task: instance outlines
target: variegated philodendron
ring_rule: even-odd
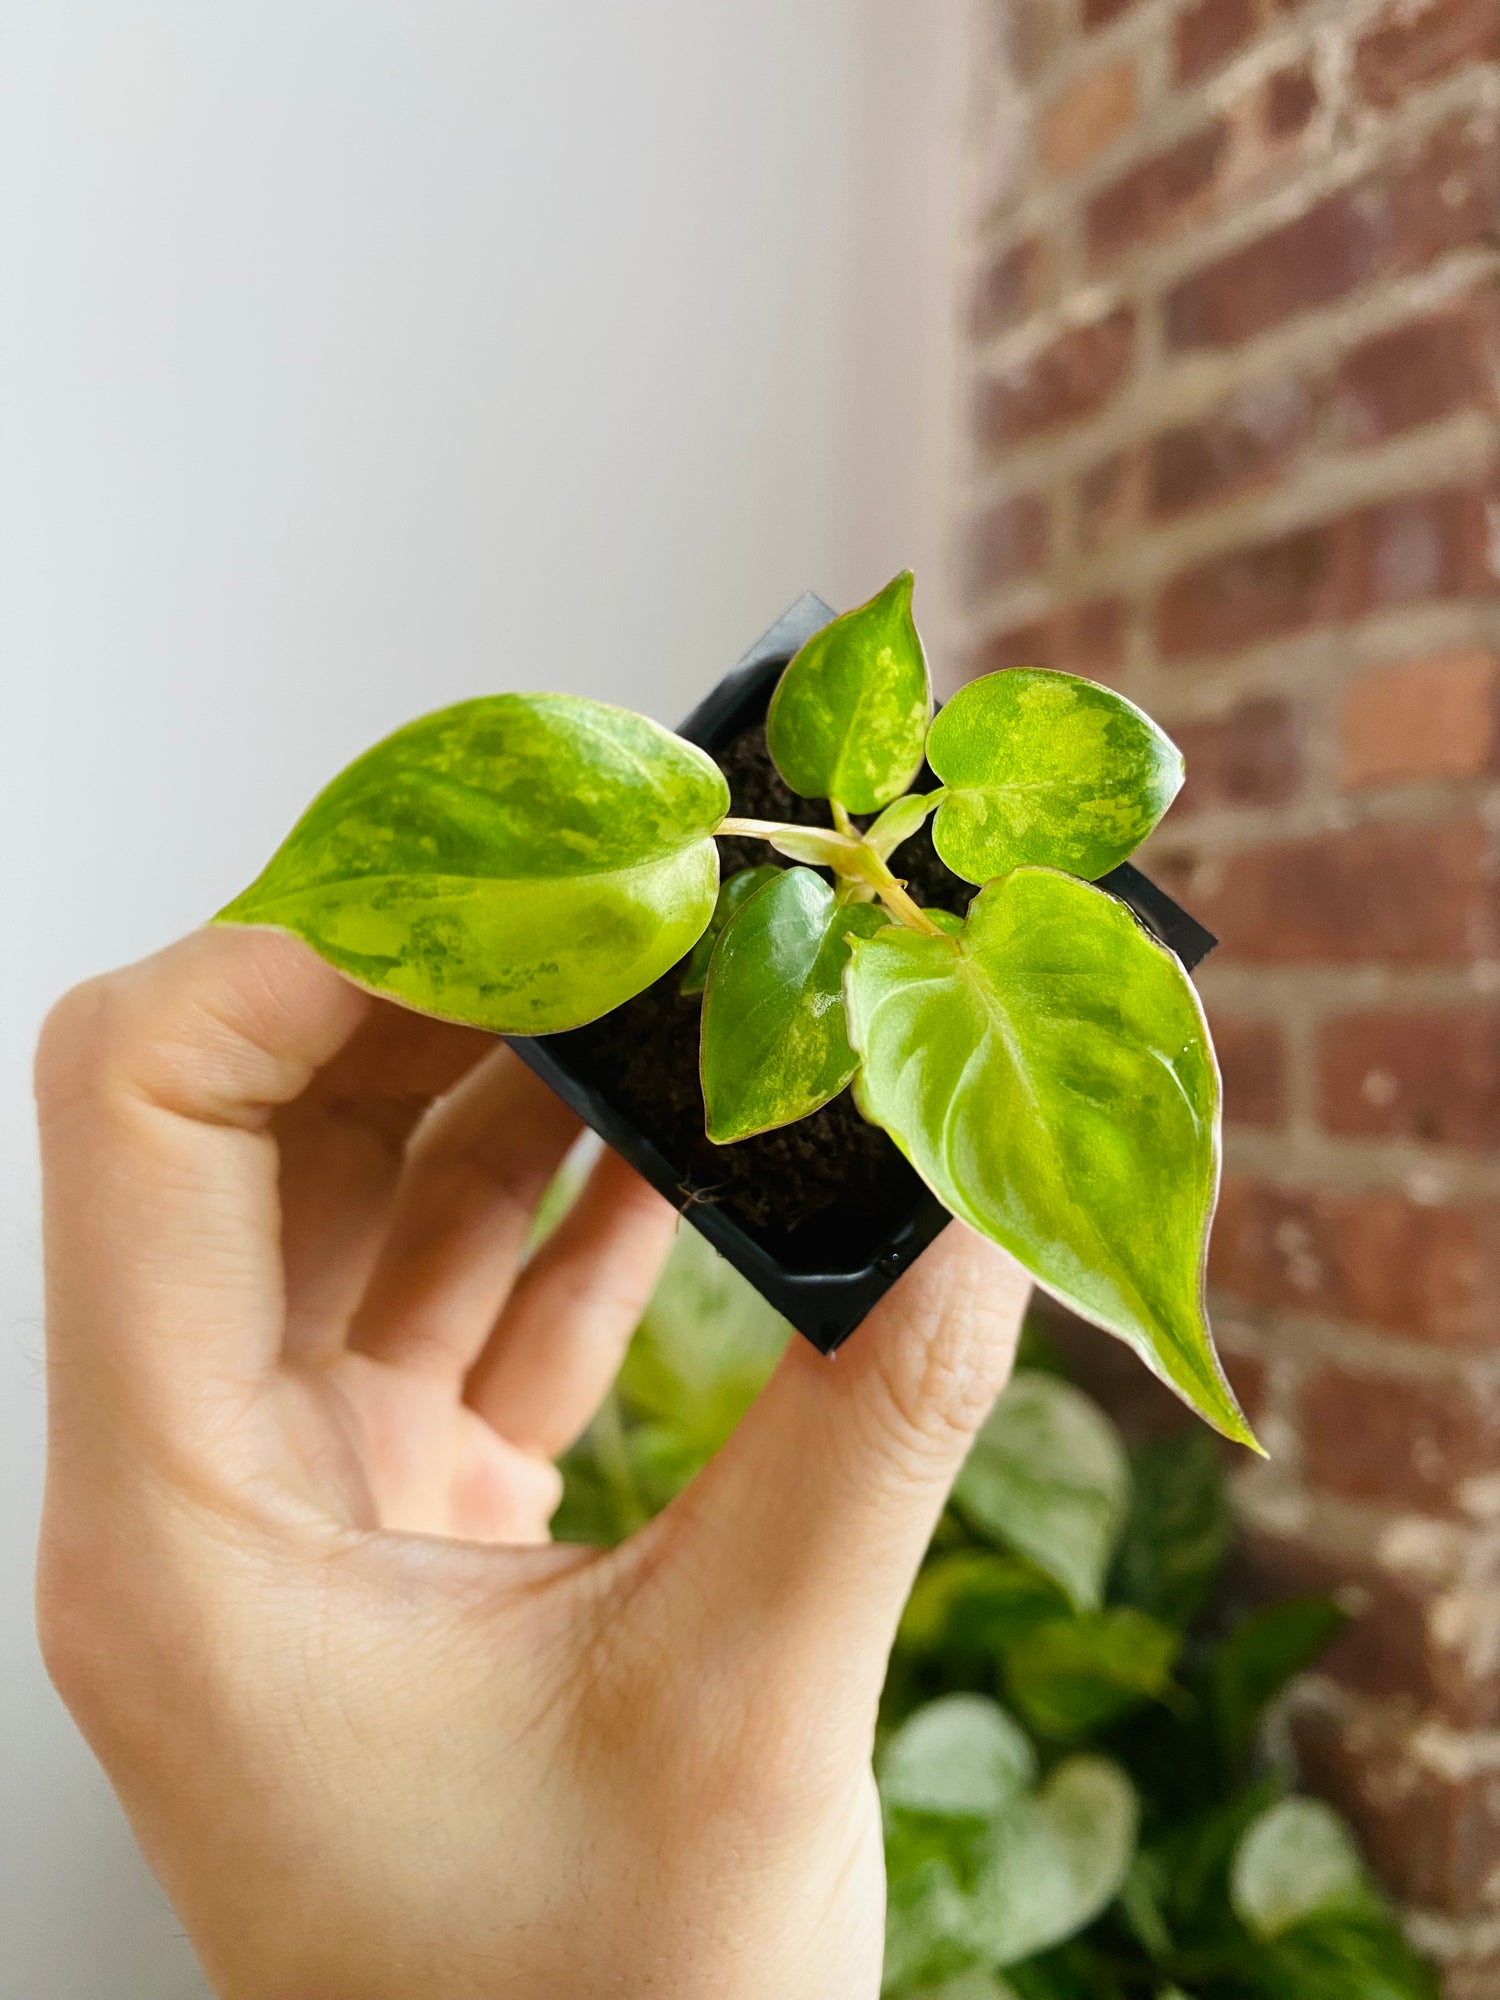
[[[927,664],[911,612],[911,573],[815,634],[785,668],[766,715],[768,752],[794,793],[828,802],[826,827],[729,817],[729,787],[711,757],[657,724],[623,709],[571,696],[507,694],[469,701],[408,725],[358,759],[316,799],[261,875],[218,919],[295,931],[352,981],[410,1007],[506,1034],[544,1034],[580,1025],[616,1008],[683,960],[682,991],[702,993],[701,1068],[708,1137],[724,1145],[807,1116],[847,1087],[950,1211],[1015,1255],[1043,1288],[1128,1342],[1166,1383],[1228,1437],[1254,1444],[1214,1353],[1203,1306],[1203,1266],[1219,1168],[1219,1079],[1203,1011],[1180,962],[1096,883],[1154,828],[1183,781],[1179,751],[1143,712],[1111,690],[1061,672],[1009,669],[967,684],[934,718]],[[899,875],[899,849],[930,817],[937,855],[977,892],[964,919],[920,907]],[[793,866],[763,865],[720,881],[715,835],[756,836]],[[926,762],[941,782],[923,795],[908,790]]]

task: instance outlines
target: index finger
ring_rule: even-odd
[[[81,1400],[113,1422],[116,1412],[149,1410],[189,1422],[211,1384],[246,1388],[273,1367],[280,1352],[284,1314],[273,1110],[300,1095],[316,1070],[346,1042],[374,1003],[297,940],[269,929],[219,928],[200,931],[145,961],[79,987],[56,1006],[44,1027],[35,1068],[43,1170],[49,1369],[54,1396]]]

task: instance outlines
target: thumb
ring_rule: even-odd
[[[828,1358],[797,1338],[739,1429],[689,1493],[683,1532],[705,1543],[692,1570],[705,1582],[702,1609],[716,1641],[765,1663],[781,1693],[802,1701],[823,1685],[868,1694],[871,1713],[905,1599],[952,1484],[976,1433],[1010,1374],[1031,1280],[1010,1256],[956,1221],[890,1292],[845,1346]]]

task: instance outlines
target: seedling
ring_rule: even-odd
[[[263,873],[219,918],[293,930],[362,987],[431,1014],[514,1035],[548,1034],[598,1019],[679,964],[682,991],[702,991],[701,1070],[708,1137],[723,1146],[810,1115],[847,1087],[952,1213],[1011,1252],[1046,1290],[1130,1344],[1163,1380],[1227,1437],[1254,1444],[1216,1358],[1203,1307],[1203,1263],[1219,1172],[1219,1079],[1203,1011],[1180,962],[1095,880],[1125,860],[1158,822],[1183,782],[1181,754],[1147,716],[1117,693],[1069,674],[1013,669],[970,682],[935,717],[906,572],[870,602],[817,631],[785,668],[766,717],[767,749],[793,792],[828,804],[826,827],[730,817],[726,779],[707,754],[641,715],[579,697],[509,694],[468,701],[408,725],[356,761],[318,797]],[[976,892],[963,919],[919,905],[899,874],[899,850],[930,817],[938,857]],[[715,835],[755,837],[783,859],[720,880]],[[941,782],[925,794],[910,790],[926,762]]]

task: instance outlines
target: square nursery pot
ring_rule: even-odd
[[[951,1219],[887,1137],[860,1119],[848,1092],[806,1121],[720,1149],[705,1138],[698,1078],[698,1001],[680,996],[680,968],[594,1024],[552,1036],[507,1038],[522,1060],[694,1225],[761,1294],[820,1350],[832,1352]],[[792,796],[771,766],[761,724],[782,668],[806,640],[836,614],[811,592],[791,607],[681,726],[680,733],[716,757],[729,778],[735,814],[820,824],[815,804]],[[1101,879],[1192,970],[1212,947],[1215,938],[1135,868],[1125,863]],[[942,867],[925,828],[902,848],[902,867],[922,901],[961,911],[974,891]],[[769,858],[760,842],[722,841],[725,872]]]

